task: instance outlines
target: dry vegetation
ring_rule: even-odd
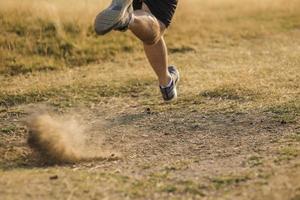
[[[0,199],[184,199],[257,199],[300,200],[300,124],[300,0],[181,0],[174,22],[166,36],[170,54],[170,61],[178,66],[182,75],[179,100],[175,103],[166,105],[161,102],[154,75],[146,61],[140,43],[129,33],[113,33],[104,37],[96,37],[92,27],[93,17],[109,1],[25,0],[0,1]],[[114,159],[98,160],[70,165],[50,166],[39,159],[26,143],[28,131],[23,121],[37,104],[48,104],[58,115],[78,111],[91,128],[87,133],[92,143],[104,136],[103,149],[114,149],[121,157]]]

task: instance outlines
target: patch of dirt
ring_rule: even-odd
[[[126,181],[117,186],[118,190],[126,185],[127,190],[114,197],[118,199],[125,195],[134,198],[147,198],[151,199],[175,197],[179,197],[183,194],[194,198],[199,197],[206,199],[223,198],[227,195],[237,197],[236,199],[247,199],[239,190],[245,191],[248,196],[252,194],[247,192],[256,188],[265,196],[271,199],[273,186],[268,187],[268,183],[286,184],[276,177],[279,172],[281,177],[286,177],[288,183],[291,172],[285,173],[282,168],[300,169],[295,163],[300,160],[297,153],[289,157],[282,156],[279,152],[281,146],[296,147],[300,140],[291,139],[298,129],[297,124],[283,124],[274,120],[268,113],[254,110],[240,113],[220,112],[202,113],[198,111],[183,108],[174,110],[170,109],[163,112],[152,112],[152,108],[143,108],[120,102],[118,104],[110,103],[99,105],[87,110],[84,115],[85,120],[93,123],[97,129],[92,130],[89,141],[97,140],[100,132],[104,134],[104,141],[101,148],[110,148],[122,154],[118,159],[110,159],[80,163],[66,167],[75,170],[94,173],[116,173],[117,177],[122,176]],[[15,127],[13,133],[1,134],[2,145],[0,151],[3,156],[0,161],[1,169],[7,171],[41,166],[39,159],[26,144],[28,133],[27,129],[21,122],[21,115],[7,114],[1,116],[1,121],[4,126],[9,126],[12,121]],[[298,184],[290,187],[296,191]],[[141,195],[140,192],[146,190],[151,191]],[[137,186],[138,194],[133,193]],[[110,109],[114,106],[114,112]],[[266,185],[260,188],[260,184]],[[280,199],[278,196],[273,199]],[[160,184],[159,188],[156,184]]]

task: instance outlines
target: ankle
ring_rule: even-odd
[[[166,78],[162,79],[159,80],[159,82],[160,86],[164,88],[164,87],[168,87],[170,84],[172,80],[171,76],[169,74]]]

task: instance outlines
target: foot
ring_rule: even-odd
[[[97,15],[94,26],[95,30],[98,35],[104,35],[112,30],[118,30],[123,31],[127,30],[130,23],[132,19],[133,9],[133,0],[112,0],[112,2],[108,8],[107,8]]]
[[[176,99],[177,97],[177,91],[176,87],[180,77],[179,78],[179,73],[177,69],[173,66],[169,66],[168,69],[169,72],[171,76],[171,81],[170,86],[166,87],[164,87],[160,86],[160,90],[162,94],[164,100],[167,101],[171,101]]]

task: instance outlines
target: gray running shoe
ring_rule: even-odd
[[[112,0],[112,2],[108,8],[107,8],[97,15],[94,25],[95,30],[98,35],[104,35],[112,30],[126,31],[132,18],[133,8],[133,0]]]
[[[177,97],[177,88],[176,90],[177,82],[178,84],[180,78],[178,70],[173,66],[169,66],[168,69],[169,72],[171,76],[172,80],[171,86],[164,88],[160,86],[160,90],[162,94],[164,100],[167,101],[171,101],[176,99]]]

